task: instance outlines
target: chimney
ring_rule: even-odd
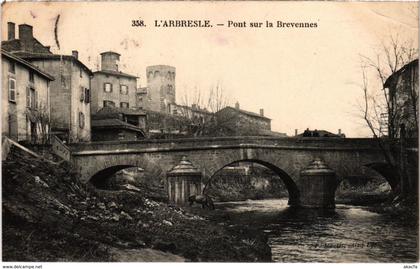
[[[295,136],[299,135],[298,134],[298,129],[295,129]]]
[[[262,116],[263,118],[264,114],[264,109],[261,108],[260,111],[260,116]]]
[[[338,129],[338,135],[341,135],[341,129]]]
[[[15,23],[11,22],[6,23],[8,24],[8,40],[12,40],[15,39]]]
[[[25,42],[25,41],[29,41],[33,39],[33,27],[30,25],[26,24],[23,24],[19,25],[19,39]]]
[[[77,59],[78,59],[78,51],[76,50],[72,50],[72,56]]]
[[[235,105],[235,109],[239,110],[240,109],[240,105],[239,102],[236,102]]]

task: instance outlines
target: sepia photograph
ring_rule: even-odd
[[[393,268],[416,269],[419,263],[419,155],[418,150],[419,106],[419,5],[417,1],[371,2],[365,1],[150,1],[4,1],[1,7],[1,60],[2,192],[1,252],[3,268],[28,269],[83,265],[146,266],[138,263],[263,263],[299,264],[332,263],[338,266],[345,264],[398,264]]]

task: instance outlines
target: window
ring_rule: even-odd
[[[104,91],[107,92],[112,92],[112,84],[110,83],[104,83]]]
[[[29,73],[29,80],[30,82],[34,82],[34,74],[31,70]]]
[[[12,78],[9,78],[9,101],[16,102],[16,80]]]
[[[84,87],[80,87],[80,100],[82,103],[85,99],[85,94]]]
[[[61,75],[61,84],[63,88],[66,88],[66,79],[64,75]]]
[[[120,85],[120,94],[127,95],[128,93],[128,86],[126,85]]]
[[[173,85],[168,85],[167,92],[167,94],[172,95],[173,93]]]
[[[113,101],[105,100],[103,102],[103,107],[115,107],[115,103]]]
[[[10,62],[9,65],[9,72],[14,74],[15,72],[15,63],[14,62]]]
[[[81,67],[79,67],[79,75],[81,79],[83,76],[83,71]]]
[[[85,101],[86,105],[88,103],[90,103],[90,89],[86,88],[84,89],[85,95],[84,93],[85,97]]]
[[[35,89],[33,88],[29,88],[28,86],[27,90],[26,99],[26,105],[28,108],[35,109],[37,108],[37,93]]]
[[[129,108],[129,103],[127,102],[121,102],[120,105],[121,108]]]
[[[83,113],[84,112],[79,112],[79,126],[80,128],[84,128],[85,124],[85,117]]]

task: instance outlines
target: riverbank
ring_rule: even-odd
[[[110,191],[98,190],[77,182],[75,173],[68,163],[62,162],[55,164],[31,156],[13,146],[7,160],[2,162],[3,254],[3,261],[75,261],[79,262],[136,261],[191,261],[226,262],[271,262],[271,253],[265,238],[235,231],[223,225],[218,225],[198,212],[194,213],[145,197],[141,189],[134,191]]]

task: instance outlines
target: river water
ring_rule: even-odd
[[[309,210],[288,208],[286,199],[274,199],[272,200],[251,200],[239,202],[216,203],[216,214],[224,215],[230,226],[246,227],[262,231],[268,235],[270,246],[272,250],[272,260],[278,262],[407,262],[416,262],[418,254],[417,246],[418,238],[418,225],[416,220],[408,221],[399,216],[368,211],[366,207],[343,205],[338,204],[335,210]]]

